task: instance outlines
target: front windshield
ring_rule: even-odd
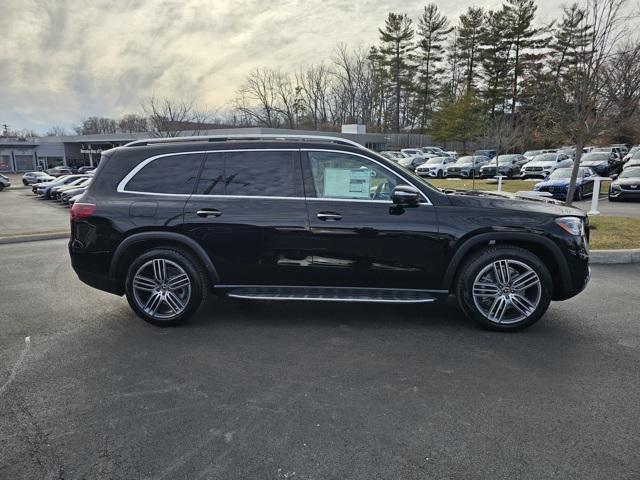
[[[609,158],[609,153],[593,152],[592,153],[588,153],[582,156],[582,161],[607,161]]]
[[[537,155],[534,159],[534,161],[541,162],[551,162],[556,161],[557,157],[557,154],[553,153],[549,153],[545,154]]]
[[[532,151],[527,151],[523,154],[526,156],[535,156],[541,154],[541,150],[530,150]]]
[[[516,157],[512,155],[505,155],[499,157],[499,164],[509,164],[516,160]]]
[[[566,179],[571,177],[572,168],[562,168],[560,169],[556,169],[554,172],[553,171],[549,177],[551,179]],[[585,170],[581,169],[579,171],[579,176],[583,174]]]
[[[619,178],[636,178],[640,177],[640,167],[634,167],[632,168],[628,168],[622,171],[622,172],[619,176]]]
[[[466,157],[462,157],[456,161],[456,165],[460,165],[469,164],[473,163],[473,157],[469,156],[464,156]]]
[[[446,159],[446,157],[433,157],[426,162],[426,164],[438,164],[443,163]]]

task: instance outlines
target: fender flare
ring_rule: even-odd
[[[129,247],[135,244],[149,240],[166,240],[184,245],[194,252],[197,257],[202,263],[206,271],[214,283],[219,283],[219,277],[216,269],[208,254],[196,241],[184,234],[173,232],[158,232],[151,231],[133,234],[125,238],[117,247],[112,258],[110,266],[110,277],[117,278],[119,262]]]
[[[464,258],[473,248],[481,244],[489,244],[490,241],[519,241],[537,244],[543,248],[551,255],[558,266],[562,283],[558,286],[564,291],[571,286],[571,281],[568,264],[558,245],[549,238],[537,234],[521,232],[488,232],[474,235],[464,241],[458,246],[449,263],[443,279],[443,289],[449,290]]]

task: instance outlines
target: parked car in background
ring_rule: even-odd
[[[454,163],[446,167],[446,176],[451,177],[474,178],[478,176],[482,166],[491,160],[487,157],[474,155],[475,156],[465,156],[461,157]]]
[[[400,165],[412,171],[414,171],[416,167],[422,164],[426,161],[425,154],[420,149],[409,148],[400,150],[408,157],[398,161],[399,165]]]
[[[626,162],[623,166],[623,171],[629,168],[637,167],[640,166],[640,158],[635,158]]]
[[[409,156],[400,151],[383,151],[379,154],[393,161],[397,162],[402,159],[409,158]]]
[[[571,160],[567,155],[559,153],[543,153],[533,158],[533,160],[523,165],[521,169],[521,178],[525,179],[528,178],[545,178],[557,168],[559,163],[565,160]]]
[[[454,150],[450,151],[445,151],[445,154],[452,157],[457,159],[458,157],[458,152]]]
[[[91,172],[95,170],[97,168],[94,166],[82,166],[77,169],[77,173],[78,173],[82,174]]]
[[[611,147],[614,148],[618,149],[623,158],[629,151],[630,145],[624,144],[612,144]]]
[[[524,152],[523,154],[527,159],[532,160],[537,156],[547,153],[554,153],[558,152],[554,149],[540,149],[538,150],[529,150]]]
[[[47,199],[51,198],[50,197],[50,193],[52,188],[57,187],[62,185],[66,185],[81,178],[87,177],[83,175],[74,174],[60,177],[54,181],[50,182],[46,182],[41,184],[37,184],[33,186],[34,193]]]
[[[429,159],[423,164],[418,166],[415,170],[416,175],[423,177],[443,178],[446,174],[446,168],[456,162],[456,158],[449,156],[437,156]]]
[[[68,202],[67,202],[69,206],[72,206],[83,196],[86,191],[86,189],[84,189],[84,191],[68,199]]]
[[[473,155],[476,156],[483,156],[492,159],[496,156],[497,153],[496,150],[476,150]]]
[[[582,156],[580,160],[580,166],[587,167],[593,169],[599,176],[608,176],[612,173],[618,172],[621,168],[621,162],[617,156],[614,153],[605,151],[592,151]]]
[[[427,158],[429,158],[429,156],[446,156],[446,152],[440,148],[439,147],[431,146],[424,146],[426,147],[421,147],[421,149]]]
[[[85,183],[78,186],[71,187],[60,192],[59,198],[61,202],[65,205],[70,205],[70,199],[79,195],[85,192],[88,187],[90,183],[90,180]]]
[[[520,174],[521,167],[528,162],[527,158],[520,154],[507,154],[498,156],[498,166],[496,170],[496,162],[495,158],[480,168],[480,178],[491,178],[498,175],[505,176],[510,179]]]
[[[572,168],[558,168],[551,173],[548,178],[534,186],[533,190],[540,192],[548,192],[555,198],[565,200],[567,196],[572,170]],[[584,167],[579,167],[576,183],[576,189],[574,195],[574,200],[582,200],[584,197],[593,193],[594,178],[596,175],[591,169]]]
[[[633,146],[627,153],[623,158],[623,162],[626,162],[632,158],[634,158],[634,154],[635,155],[640,153],[640,146]]]
[[[5,188],[9,187],[11,184],[9,177],[6,176],[2,174],[0,174],[0,191],[1,191]]]
[[[22,178],[22,182],[25,186],[48,181],[52,181],[56,178],[42,171],[34,171],[32,172],[25,172]]]
[[[59,177],[64,175],[68,175],[73,173],[72,169],[69,167],[59,166],[46,170],[47,174],[53,177]]]
[[[61,185],[51,188],[49,195],[50,200],[59,200],[61,194],[65,191],[69,189],[76,188],[88,185],[89,181],[90,181],[90,177],[82,177],[65,185]]]
[[[618,147],[597,147],[592,149],[590,153],[602,152],[612,154],[613,158],[617,159],[621,161],[624,156],[622,153],[621,149]]]
[[[616,179],[611,183],[608,196],[610,201],[616,201],[628,199],[640,199],[640,165],[638,166],[634,166],[624,169]]]
[[[144,320],[159,326],[178,325],[194,315],[210,293],[248,300],[426,303],[455,296],[462,311],[485,328],[503,331],[521,330],[537,322],[552,301],[570,298],[582,291],[589,280],[588,219],[582,210],[548,202],[502,197],[484,192],[446,193],[407,173],[396,164],[354,142],[341,138],[276,135],[259,138],[232,136],[179,140],[141,140],[103,152],[96,179],[71,210],[71,236],[68,246],[72,266],[80,280],[96,288],[126,297],[133,311]]]

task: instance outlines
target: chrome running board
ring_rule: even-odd
[[[306,301],[360,302],[377,303],[428,303],[437,300],[431,293],[421,290],[385,289],[362,289],[319,287],[240,287],[231,289],[227,292],[227,296],[234,298],[254,300]]]

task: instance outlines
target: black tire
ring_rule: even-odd
[[[609,202],[616,202],[620,200],[616,197],[609,196],[608,198]]]
[[[580,201],[583,200],[584,194],[583,189],[584,188],[580,187],[576,190],[574,197],[576,201]]]
[[[24,186],[28,186],[29,183],[25,180],[23,178],[22,182]]]
[[[487,248],[478,252],[468,259],[462,266],[455,285],[455,293],[460,307],[466,315],[480,326],[487,329],[506,332],[521,330],[530,326],[537,322],[547,310],[551,300],[553,282],[550,272],[541,259],[529,251],[518,247],[508,246],[500,246]],[[539,299],[535,309],[522,320],[511,323],[497,323],[489,319],[477,306],[473,296],[473,287],[476,277],[487,267],[499,260],[512,260],[525,265],[537,274],[539,281]]]
[[[1,191],[5,188],[4,184],[1,184],[0,182],[0,191]]]
[[[154,249],[144,253],[135,259],[129,267],[125,279],[125,293],[130,306],[139,317],[152,324],[159,326],[174,326],[184,323],[197,311],[207,298],[210,287],[207,274],[197,260],[189,253],[181,249],[172,247]],[[152,260],[158,259],[166,260],[179,266],[189,277],[190,285],[190,294],[185,302],[184,308],[180,313],[169,318],[159,318],[146,312],[138,303],[133,287],[133,278],[140,268]],[[168,306],[168,302],[163,302]]]
[[[443,172],[442,170],[438,170],[437,174],[437,178],[441,178],[439,179],[443,178]]]

